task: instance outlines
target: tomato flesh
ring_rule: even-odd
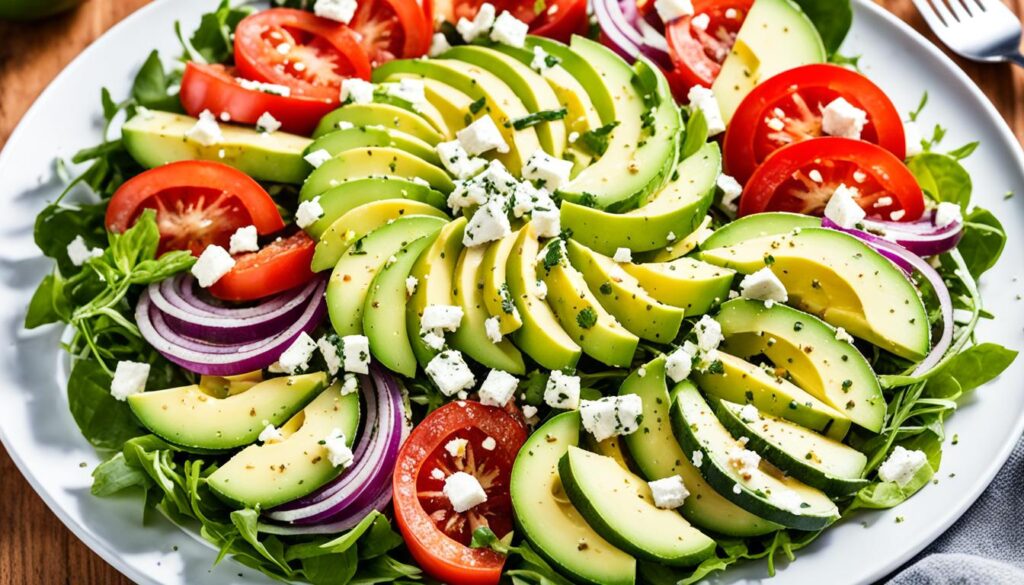
[[[545,8],[530,25],[531,34],[554,39],[565,43],[569,43],[573,34],[586,35],[589,24],[587,16],[587,0],[557,0],[548,2]]]
[[[361,36],[360,41],[373,66],[398,58],[412,58],[425,54],[429,48],[432,34],[431,24],[426,15],[414,0],[363,0],[359,5],[351,23],[352,28]]]
[[[754,0],[697,0],[693,2],[695,16],[685,16],[667,24],[665,34],[671,60],[681,81],[680,86],[686,90],[695,85],[710,87],[719,74],[722,64],[731,51],[740,28]],[[703,28],[693,25],[693,17],[704,14],[709,18],[708,25]]]
[[[257,252],[249,253],[235,257],[235,267],[208,289],[212,295],[223,300],[236,301],[248,301],[260,299],[304,285],[316,276],[310,267],[315,249],[315,242],[301,230],[290,236],[279,238],[265,246]]]
[[[527,438],[525,427],[505,410],[470,401],[457,401],[441,407],[431,413],[413,430],[400,451],[393,481],[395,518],[412,555],[428,574],[443,582],[471,585],[489,585],[499,583],[504,557],[488,549],[476,549],[468,547],[474,529],[487,526],[500,538],[513,530],[513,520],[509,486],[512,465],[520,448]],[[487,494],[486,501],[462,513],[456,512],[443,492],[445,478],[456,472],[468,473],[477,479]],[[467,440],[464,453],[453,454],[446,448],[452,440]],[[484,448],[489,439],[494,439],[493,449]]]

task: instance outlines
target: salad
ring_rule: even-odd
[[[898,505],[935,480],[946,436],[942,425],[964,397],[1008,368],[1017,353],[974,336],[983,308],[978,279],[997,262],[1006,238],[997,217],[971,203],[971,177],[961,164],[978,143],[947,149],[942,126],[922,131],[927,94],[906,114],[839,49],[853,16],[847,1],[810,0],[557,0],[435,3],[410,0],[281,0],[272,7],[220,4],[191,32],[174,25],[183,53],[168,66],[155,51],[144,60],[129,97],[102,90],[104,140],[72,157],[81,167],[61,195],[36,218],[36,242],[56,264],[31,299],[25,326],[68,325],[69,407],[83,434],[106,458],[93,472],[95,496],[137,491],[146,509],[193,528],[228,557],[279,580],[313,583],[592,584],[694,583],[739,561],[765,559],[768,573],[837,522]]]

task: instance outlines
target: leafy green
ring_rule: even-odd
[[[127,440],[145,433],[145,429],[138,423],[127,404],[116,400],[110,393],[112,377],[96,360],[78,360],[74,363],[68,382],[68,396],[71,413],[85,438],[98,449],[113,450],[120,448]]]
[[[595,155],[600,156],[604,154],[607,149],[611,134],[614,129],[620,123],[617,121],[613,121],[605,125],[588,131],[581,134],[578,142]]]
[[[239,22],[254,11],[250,6],[231,7],[229,0],[222,0],[217,9],[212,12],[204,14],[201,18],[199,26],[189,38],[183,35],[179,21],[175,23],[175,31],[183,47],[184,55],[188,60],[206,64],[217,63],[232,63],[234,49],[233,34]]]
[[[484,526],[476,529],[472,535],[470,546],[474,548],[488,548],[505,556],[509,559],[505,573],[517,582],[546,585],[572,585],[572,582],[563,577],[525,541],[517,545],[511,544],[513,535],[511,532],[500,540],[489,527]]]
[[[935,152],[925,152],[910,158],[907,162],[908,166],[923,190],[938,201],[956,203],[965,212],[970,201],[972,189],[972,180],[969,174],[960,164],[957,159],[949,155]]]
[[[164,111],[181,111],[181,105],[178,96],[168,91],[180,80],[178,74],[165,72],[158,51],[154,50],[149,55],[136,76],[131,93],[136,105]]]
[[[820,35],[828,55],[832,56],[838,49],[847,35],[852,24],[853,16],[850,0],[794,0],[801,8],[814,25]]]
[[[996,264],[1004,249],[1007,237],[1001,223],[990,211],[976,206],[972,211],[965,216],[964,230],[962,238],[957,248],[963,256],[965,262],[972,276],[977,279]]]
[[[708,141],[708,125],[702,109],[694,108],[686,122],[684,137],[680,149],[680,160],[684,160],[698,151]]]
[[[577,324],[584,329],[591,329],[596,323],[598,318],[597,315],[593,309],[589,307],[585,307],[579,311],[576,317]]]
[[[531,113],[525,116],[516,119],[511,122],[512,127],[516,130],[522,130],[539,124],[545,122],[547,122],[564,119],[567,114],[567,108],[562,108],[557,110],[543,110]]]

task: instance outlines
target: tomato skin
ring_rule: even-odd
[[[789,143],[822,136],[819,106],[823,107],[833,99],[841,97],[867,113],[868,123],[863,130],[861,139],[881,145],[901,160],[905,158],[906,150],[905,134],[900,114],[883,90],[861,74],[844,67],[828,64],[812,64],[791,69],[766,80],[754,88],[739,105],[725,134],[723,153],[726,171],[742,183],[748,180],[760,163],[772,152],[787,143],[770,137],[783,134]],[[776,108],[786,113],[786,131],[774,132],[765,124]]]
[[[441,582],[464,585],[495,585],[499,582],[505,558],[492,550],[470,548],[467,542],[460,542],[441,531],[426,510],[420,493],[422,485],[434,493],[444,484],[429,476],[439,452],[444,453],[444,446],[452,436],[493,437],[497,445],[494,450],[479,451],[478,461],[481,457],[491,459],[498,472],[495,482],[504,490],[499,493],[488,492],[488,501],[478,507],[491,505],[498,500],[497,505],[507,507],[508,517],[499,519],[511,530],[511,502],[508,493],[508,482],[515,457],[527,437],[525,427],[505,410],[471,401],[457,401],[445,405],[432,412],[412,431],[399,453],[393,481],[395,520],[413,557],[426,572]]]
[[[111,232],[122,233],[132,225],[144,209],[155,209],[161,236],[161,251],[187,249],[197,256],[209,245],[214,244],[227,247],[230,237],[237,228],[254,224],[259,234],[266,235],[283,229],[284,223],[273,199],[256,181],[240,171],[218,162],[204,161],[180,161],[147,170],[123,183],[110,199],[105,218],[106,228]]]
[[[720,72],[722,63],[732,47],[732,43],[753,3],[753,0],[694,0],[694,15],[705,14],[711,19],[706,31],[693,26],[691,16],[685,16],[665,25],[665,36],[670,56],[678,78],[676,95],[678,99],[684,99],[689,88],[697,85],[710,87]],[[723,28],[731,40],[726,41],[714,33]],[[649,10],[653,7],[653,1],[644,4],[644,9]]]
[[[257,252],[243,254],[235,257],[236,262],[235,267],[208,289],[211,294],[220,299],[230,301],[250,301],[263,298],[301,286],[314,278],[315,274],[310,268],[315,248],[315,242],[304,232],[300,230],[290,236],[281,238],[268,244]]]
[[[745,186],[739,204],[738,216],[743,216],[768,211],[787,211],[820,215],[831,194],[840,183],[860,189],[861,197],[858,201],[869,215],[889,219],[894,211],[905,211],[898,220],[908,222],[919,219],[924,211],[924,195],[914,176],[903,162],[886,149],[866,141],[834,137],[821,137],[798,142],[775,151],[759,166]],[[805,175],[812,168],[823,174],[823,179],[813,193],[792,188],[810,184]],[[892,198],[892,204],[876,205],[883,196]],[[857,181],[855,172],[864,173],[861,181]]]
[[[361,37],[360,41],[366,53],[370,56],[371,64],[376,66],[396,58],[413,58],[426,54],[429,49],[433,33],[431,20],[415,0],[361,0],[350,25]]]
[[[297,9],[274,8],[253,13],[237,25],[234,42],[236,66],[241,76],[248,79],[289,86],[293,95],[324,99],[337,103],[340,98],[340,84],[345,77],[357,77],[368,80],[371,72],[371,64],[354,31],[346,25]]]
[[[587,0],[556,0],[548,3],[547,8],[530,24],[530,33],[536,35],[554,39],[568,44],[573,34],[585,35],[589,24],[587,16]]]
[[[282,130],[296,134],[309,135],[323,116],[336,108],[337,103],[327,99],[298,96],[280,96],[242,87],[228,69],[222,65],[207,65],[188,62],[181,83],[180,99],[183,107],[189,115],[196,117],[204,110],[208,110],[218,117],[226,112],[231,122],[254,125],[263,113],[269,113],[282,124]]]

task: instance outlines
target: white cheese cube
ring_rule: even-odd
[[[336,123],[336,127],[340,130],[349,130],[355,128],[355,125],[351,122],[343,120]]]
[[[327,453],[328,459],[332,466],[336,467],[347,468],[353,464],[355,456],[347,444],[346,437],[340,429],[334,428],[324,440],[323,446]]]
[[[621,247],[616,249],[615,253],[613,256],[613,260],[618,263],[632,263],[632,257],[630,248]]]
[[[668,24],[684,16],[694,15],[694,7],[691,0],[656,0],[654,4],[657,12],[663,23]]]
[[[223,135],[214,115],[208,109],[200,113],[199,118],[193,127],[188,130],[185,134],[186,138],[203,146],[211,146],[219,143],[223,141]]]
[[[369,374],[370,352],[368,338],[363,335],[348,335],[341,338],[342,346],[342,350],[343,366],[346,372],[365,374]]]
[[[484,321],[485,332],[488,338],[492,343],[497,344],[501,342],[503,338],[500,328],[500,320],[496,317],[490,317]]]
[[[850,104],[845,98],[839,97],[827,104],[822,110],[822,130],[826,135],[855,139],[860,139],[863,129],[867,122],[867,116],[866,112]]]
[[[580,407],[581,382],[579,376],[567,375],[559,370],[552,370],[545,387],[544,396],[545,403],[553,408],[568,410],[574,410]]]
[[[840,227],[847,229],[855,228],[866,217],[866,213],[854,199],[859,196],[856,188],[848,187],[842,183],[834,192],[827,204],[824,211],[824,215]]]
[[[487,164],[487,161],[481,158],[471,158],[458,140],[442,142],[435,146],[435,151],[447,171],[458,179],[467,179],[481,172]]]
[[[318,345],[307,333],[302,332],[280,356],[278,362],[281,368],[287,373],[294,374],[301,371],[307,367],[308,363],[312,356]]]
[[[500,407],[504,407],[512,397],[518,385],[518,379],[514,376],[506,372],[496,369],[492,369],[488,374],[481,386],[479,392],[480,402],[486,405]]]
[[[235,267],[235,261],[228,252],[218,245],[209,245],[202,253],[191,268],[191,273],[197,280],[201,288],[209,288]]]
[[[456,180],[455,187],[449,196],[447,202],[448,206],[452,209],[453,213],[457,213],[464,208],[486,204],[488,196],[487,191],[481,182],[476,180],[462,181]]]
[[[561,233],[560,214],[560,209],[553,205],[545,209],[535,208],[531,216],[531,220],[537,235],[541,238],[552,238],[557,237]]]
[[[517,178],[513,176],[499,160],[492,160],[487,166],[487,170],[474,178],[474,182],[483,186],[488,192],[497,194],[503,197],[511,197],[520,182]]]
[[[315,15],[346,24],[350,23],[358,6],[356,0],[316,0],[314,7]]]
[[[460,326],[464,313],[460,306],[432,304],[425,307],[421,319],[421,328],[426,331],[445,330],[451,332],[455,332]]]
[[[281,431],[268,422],[257,438],[260,443],[267,444],[279,442],[283,440],[284,438]]]
[[[841,327],[837,327],[835,333],[835,338],[840,341],[848,343],[854,343],[854,338],[849,334],[845,328]]]
[[[749,299],[785,303],[788,299],[788,293],[784,285],[769,268],[766,267],[744,277],[740,284],[741,297]]]
[[[695,468],[701,468],[704,460],[704,452],[699,450],[694,450],[691,455],[691,461]]]
[[[545,281],[537,280],[534,295],[538,300],[545,300],[548,292],[548,289]]]
[[[81,266],[90,259],[102,256],[104,251],[98,248],[88,248],[82,236],[79,235],[67,245],[67,253],[69,258],[73,265],[77,266]]]
[[[359,387],[359,378],[354,374],[350,373],[346,373],[343,378],[343,382],[340,391],[341,395],[344,396],[352,393],[358,391]]]
[[[773,492],[773,502],[779,507],[798,515],[803,513],[803,501],[797,492],[789,489]]]
[[[301,202],[299,205],[295,215],[295,221],[298,226],[304,229],[317,221],[326,213],[320,203],[320,196],[313,197],[313,199]]]
[[[720,344],[724,339],[721,326],[716,320],[705,314],[695,325],[695,329],[697,340],[697,346],[701,352],[710,352],[718,348]]]
[[[447,442],[444,448],[453,458],[465,457],[468,441],[469,440],[463,438],[456,438]]]
[[[447,350],[441,352],[430,361],[425,369],[426,373],[445,396],[451,396],[461,391],[471,388],[476,382],[475,378],[465,361],[461,352],[454,350]]]
[[[309,164],[315,168],[318,168],[333,157],[326,149],[319,149],[305,155],[304,158]]]
[[[499,129],[490,115],[486,114],[456,133],[456,137],[468,154],[472,156],[476,156],[495,149],[500,153],[509,153],[509,147],[502,136]]]
[[[519,218],[533,211],[534,207],[540,196],[540,191],[531,183],[527,181],[517,183],[512,195],[512,209],[514,217]]]
[[[445,339],[442,334],[435,331],[421,331],[420,335],[423,342],[426,346],[436,351],[440,351],[444,347]]]
[[[490,33],[490,39],[495,42],[511,46],[517,48],[523,48],[529,28],[527,24],[519,20],[507,11],[503,11],[497,18],[494,23]]]
[[[678,348],[666,357],[666,373],[673,382],[680,382],[688,377],[691,373],[693,362],[693,356],[683,348]]]
[[[480,207],[466,225],[463,242],[466,247],[471,247],[499,240],[511,233],[511,226],[505,211],[504,201],[499,198],[492,198],[484,206]]]
[[[664,509],[673,509],[681,507],[690,494],[685,485],[680,475],[675,475],[670,477],[648,482],[655,505],[659,508]]]
[[[430,47],[428,51],[428,56],[433,57],[437,57],[452,48],[446,37],[443,33],[435,33],[432,38]]]
[[[700,110],[703,114],[707,124],[709,137],[715,136],[725,131],[726,127],[719,105],[712,90],[698,85],[691,88],[688,93],[688,99],[690,107],[695,110]]]
[[[556,58],[552,57],[541,45],[535,45],[533,48],[533,57],[530,64],[531,68],[542,75],[553,67],[558,62]]]
[[[728,456],[728,461],[729,465],[739,472],[747,480],[753,473],[757,471],[761,459],[760,455],[741,446],[736,446],[729,451]]]
[[[735,212],[738,207],[738,202],[743,190],[742,186],[734,177],[724,174],[720,174],[716,182],[717,187],[722,191],[721,204],[725,209]]]
[[[275,132],[281,128],[282,124],[273,115],[268,112],[264,112],[257,120],[256,125],[256,129],[260,132],[270,134]]]
[[[110,389],[111,395],[119,401],[125,401],[129,395],[143,393],[150,372],[151,364],[128,361],[119,361],[116,366]]]
[[[537,415],[538,409],[531,405],[524,405],[522,409],[523,414],[526,419],[531,419]]]
[[[235,79],[238,84],[245,89],[279,96],[288,97],[291,95],[291,88],[287,86],[278,84],[268,83],[236,77]],[[225,111],[220,114],[221,121],[228,122],[232,119],[230,113]]]
[[[329,374],[333,376],[337,374],[342,369],[342,359],[338,351],[336,344],[329,339],[328,336],[324,335],[317,339],[316,344],[320,351],[327,366]]]
[[[259,250],[257,228],[253,225],[238,228],[232,235],[229,242],[229,253],[233,255],[249,252],[255,252]]]
[[[761,419],[759,410],[751,404],[745,404],[741,409],[739,413],[741,420],[745,422],[755,422]]]
[[[385,84],[385,94],[409,103],[416,108],[417,108],[428,102],[425,95],[425,86],[422,79],[410,78],[404,78],[395,83],[391,83]]]
[[[410,297],[414,295],[418,287],[419,280],[416,276],[411,275],[407,277],[405,282],[407,294]]]
[[[599,442],[613,436],[629,435],[638,429],[642,418],[643,406],[641,398],[633,393],[621,396],[605,397],[595,401],[582,400],[579,408],[582,422],[585,429]]]
[[[487,501],[487,495],[480,483],[473,475],[460,471],[446,477],[442,492],[448,498],[453,508],[456,513],[463,513]]]
[[[359,78],[353,77],[342,80],[340,91],[340,100],[342,104],[350,103],[361,104],[373,103],[374,84]]]
[[[460,18],[456,25],[456,29],[466,42],[470,43],[480,35],[489,32],[495,23],[496,9],[491,3],[484,3],[480,7],[476,15],[472,21],[465,18]]]
[[[935,211],[934,224],[940,228],[944,228],[954,223],[962,223],[963,220],[960,206],[956,204],[948,202],[940,202]]]
[[[897,445],[889,456],[878,469],[878,478],[885,482],[892,482],[904,487],[912,480],[917,471],[927,464],[927,457],[925,453],[919,450],[911,451]]]
[[[529,158],[523,168],[522,176],[526,179],[540,182],[541,186],[551,191],[555,191],[568,181],[573,165],[571,161],[555,158],[544,151],[538,149]]]

